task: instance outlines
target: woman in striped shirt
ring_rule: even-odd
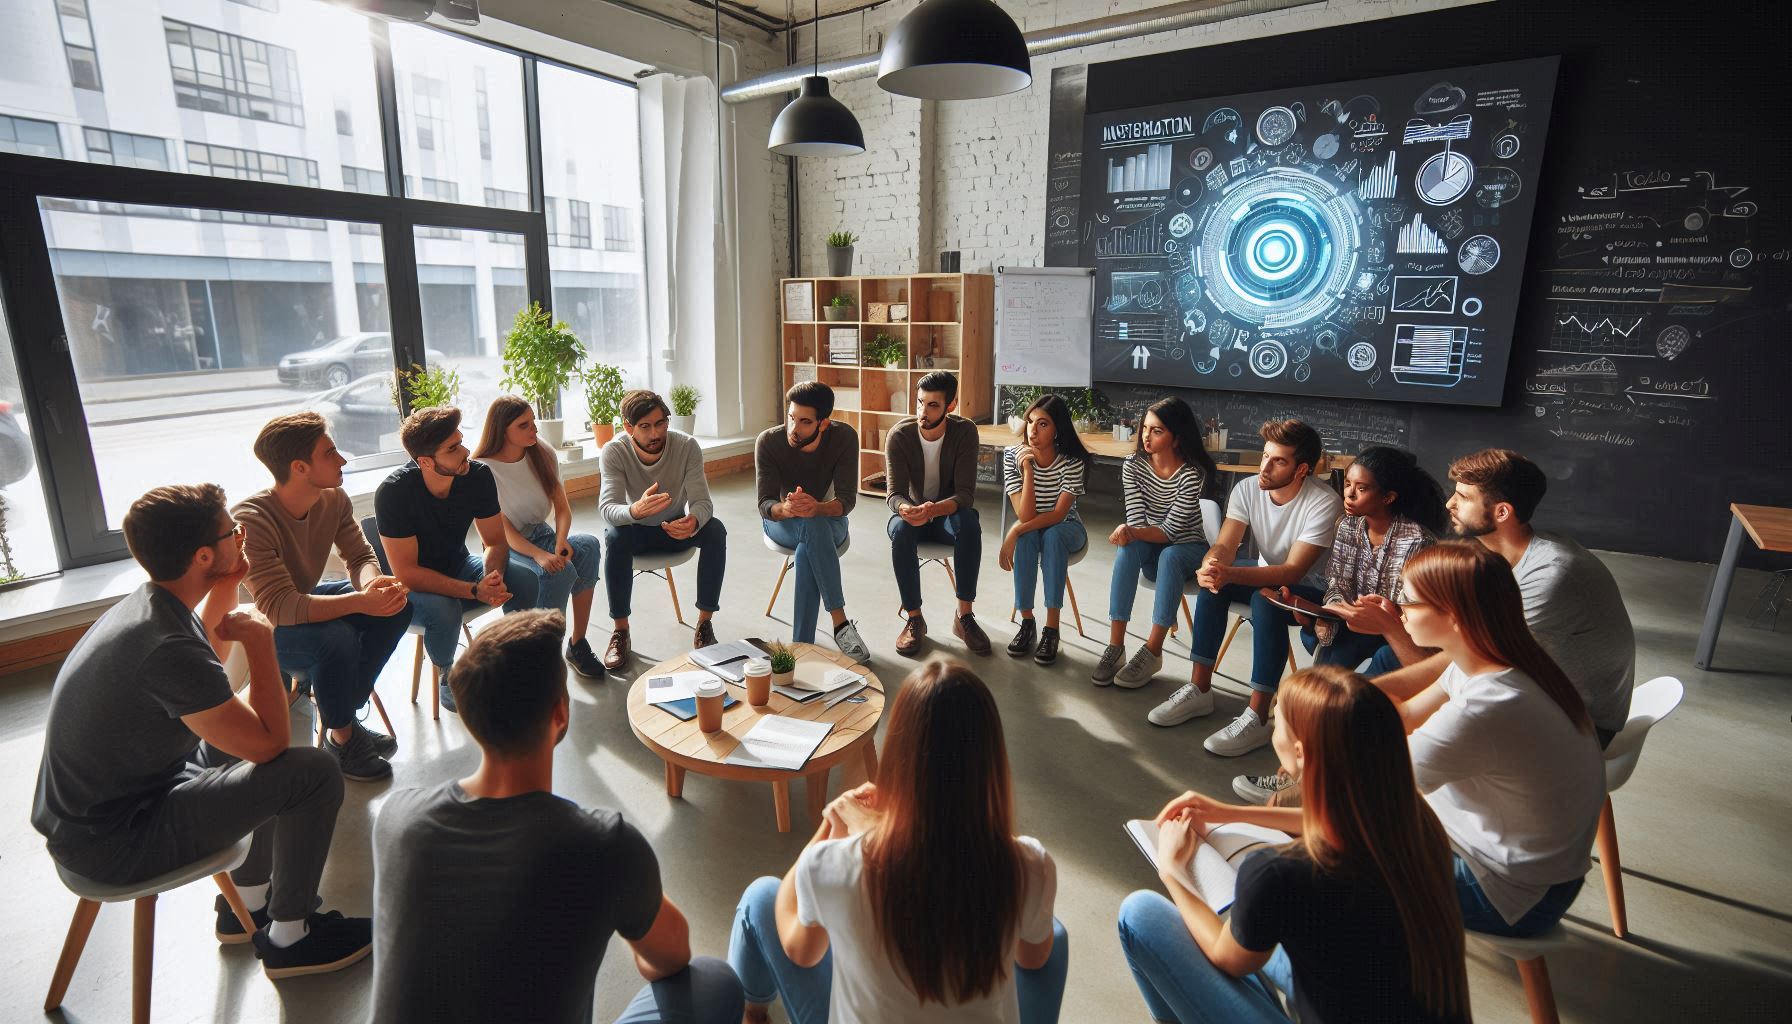
[[[1110,586],[1110,640],[1093,674],[1095,685],[1144,686],[1162,666],[1163,639],[1175,623],[1185,584],[1194,577],[1208,548],[1200,501],[1216,468],[1202,441],[1199,423],[1190,407],[1178,397],[1166,397],[1151,405],[1143,417],[1134,455],[1126,459],[1121,471],[1126,519],[1109,536],[1117,549]],[[1126,631],[1141,573],[1154,582],[1156,595],[1148,641],[1122,668]]]
[[[1086,547],[1088,536],[1075,508],[1076,496],[1084,493],[1086,471],[1090,456],[1074,429],[1066,402],[1055,394],[1045,394],[1033,402],[1024,415],[1026,443],[1004,450],[1004,488],[1018,517],[1004,537],[999,556],[999,567],[1014,574],[1014,604],[1023,620],[1007,652],[1021,658],[1031,653],[1038,664],[1051,664],[1058,655],[1060,618],[1070,556]],[[1033,611],[1035,580],[1042,570],[1045,582],[1046,625],[1035,649],[1036,626]]]

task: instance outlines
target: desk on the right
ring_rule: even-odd
[[[1792,552],[1792,508],[1785,508],[1731,503],[1732,520],[1723,551],[1707,596],[1704,621],[1695,651],[1694,664],[1699,669],[1709,669],[1720,629],[1744,530],[1761,550],[1773,552]]]

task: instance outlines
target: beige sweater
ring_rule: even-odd
[[[323,490],[319,501],[303,519],[293,518],[270,488],[237,503],[231,514],[245,529],[244,553],[250,567],[245,583],[257,607],[276,627],[312,623],[312,591],[319,583],[333,548],[338,550],[357,589],[363,589],[368,581],[381,573],[378,562],[353,514],[352,500],[339,487]]]

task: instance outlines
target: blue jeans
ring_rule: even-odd
[[[745,1012],[741,985],[735,973],[726,962],[710,957],[695,957],[685,969],[643,987],[614,1024],[738,1024]]]
[[[1518,921],[1509,924],[1489,900],[1464,858],[1453,853],[1455,883],[1465,930],[1493,935],[1512,937],[1533,937],[1547,931],[1561,920],[1577,896],[1584,882],[1584,878],[1576,878],[1553,885]]]
[[[1260,588],[1239,584],[1228,584],[1217,593],[1204,589],[1198,590],[1192,612],[1194,632],[1191,648],[1191,661],[1212,667],[1225,635],[1229,610],[1234,602],[1249,602],[1253,637],[1253,660],[1250,685],[1253,690],[1273,692],[1278,686],[1289,657],[1288,627],[1293,621],[1291,614],[1272,604],[1259,593]],[[1289,588],[1295,594],[1316,602],[1323,597],[1322,592],[1310,586],[1299,585]]]
[[[630,618],[634,575],[633,555],[646,553],[683,551],[694,547],[699,548],[696,607],[714,613],[718,609],[726,562],[726,530],[720,520],[712,516],[695,534],[682,540],[671,537],[657,524],[606,525],[604,533],[606,586],[610,618],[625,619]]]
[[[572,560],[558,572],[550,574],[532,559],[512,549],[505,575],[506,585],[513,597],[502,608],[507,612],[539,608],[565,611],[570,595],[593,589],[599,577],[600,544],[597,538],[588,534],[570,534],[566,541],[573,551]],[[530,543],[543,550],[553,552],[558,535],[552,525],[536,524],[523,534]]]
[[[1215,967],[1202,952],[1174,904],[1159,892],[1134,891],[1121,905],[1118,928],[1124,954],[1152,1019],[1165,1024],[1256,1024],[1289,1020],[1277,1000],[1275,990],[1292,995],[1294,983],[1291,962],[1279,946],[1259,971],[1238,979]]]
[[[832,977],[831,949],[815,967],[799,968],[784,953],[774,917],[780,879],[767,876],[752,882],[740,899],[731,935],[728,959],[741,980],[747,1002],[767,1006],[775,999],[782,1000],[790,1024],[825,1024],[829,1018]],[[1053,947],[1045,964],[1033,970],[1015,967],[1016,989],[1021,1024],[1052,1024],[1058,1020],[1068,970],[1068,939],[1062,923],[1053,918]]]
[[[430,660],[438,669],[445,670],[451,667],[458,647],[463,613],[488,606],[478,600],[412,590],[409,597],[412,613],[412,624],[422,625],[424,647]],[[518,566],[514,560],[507,564],[504,573],[505,588],[515,595],[523,586],[533,586],[537,577]],[[468,553],[458,572],[451,574],[455,578],[471,584],[483,578],[486,569],[481,558]]]
[[[980,521],[976,509],[971,507],[937,518],[920,527],[911,525],[898,516],[892,515],[886,526],[891,541],[892,563],[903,609],[919,610],[922,602],[918,545],[922,542],[949,544],[954,548],[956,597],[962,601],[973,601],[976,595],[981,553]]]
[[[1135,540],[1117,549],[1111,579],[1109,613],[1110,622],[1130,622],[1140,574],[1155,584],[1155,597],[1152,624],[1166,628],[1174,627],[1186,584],[1193,578],[1210,546],[1204,542],[1189,542],[1171,545]]]
[[[838,549],[848,536],[849,524],[847,517],[817,517],[777,520],[762,519],[763,532],[777,544],[794,550],[794,570],[792,636],[794,642],[813,643],[816,623],[821,608],[831,611],[845,607]]]
[[[1078,520],[1069,518],[1042,530],[1029,531],[1018,538],[1014,555],[1013,581],[1015,609],[1030,612],[1034,606],[1036,578],[1043,572],[1045,605],[1048,610],[1063,608],[1070,555],[1087,547],[1086,527]]]
[[[412,609],[409,605],[391,616],[352,614],[326,621],[275,627],[274,640],[279,666],[287,675],[307,677],[315,697],[323,725],[330,729],[345,728],[353,722],[359,708],[367,702],[379,674],[411,622]],[[357,592],[349,580],[323,582],[310,592],[315,596],[339,596]]]
[[[1301,642],[1307,651],[1314,655],[1314,665],[1337,665],[1353,670],[1366,659],[1373,659],[1365,675],[1371,678],[1381,673],[1376,669],[1380,652],[1390,646],[1380,634],[1357,634],[1340,623],[1330,645],[1320,645],[1315,631],[1309,627],[1300,631]]]

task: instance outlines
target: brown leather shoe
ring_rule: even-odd
[[[693,649],[698,649],[716,644],[717,640],[711,620],[701,620],[695,628],[694,633]]]
[[[613,631],[602,660],[605,668],[611,672],[620,671],[629,661],[632,651],[628,629]]]
[[[967,613],[955,619],[953,630],[955,635],[963,642],[968,650],[977,655],[988,655],[991,651],[991,642],[972,615]]]
[[[895,649],[898,654],[905,657],[912,657],[921,650],[926,632],[926,625],[922,615],[917,613],[908,617],[907,621],[897,639]]]

